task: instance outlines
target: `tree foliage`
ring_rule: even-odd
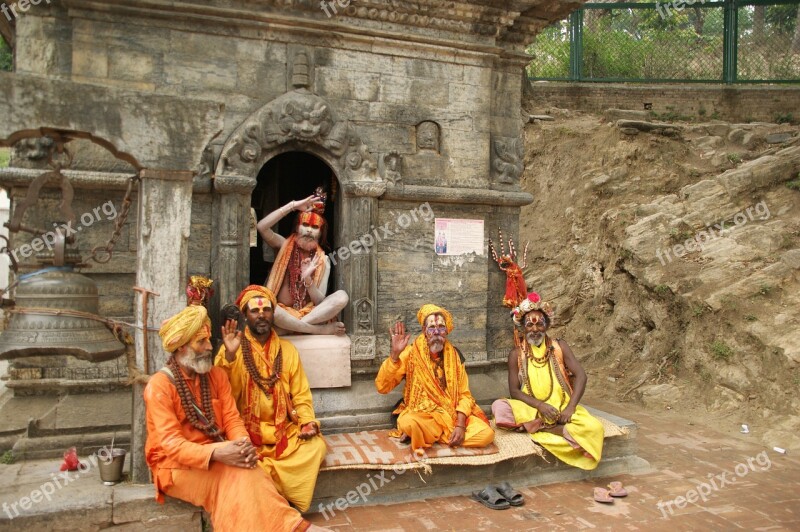
[[[0,71],[11,71],[13,63],[12,54],[10,49],[4,39],[0,38]]]

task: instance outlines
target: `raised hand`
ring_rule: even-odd
[[[318,196],[314,194],[304,199],[293,202],[294,206],[294,210],[304,212],[311,210],[314,203],[318,200]]]
[[[313,258],[307,258],[302,260],[301,265],[301,278],[305,284],[310,284],[306,281],[316,272],[316,270],[319,264],[319,256],[316,254],[314,254]]]
[[[238,322],[233,319],[229,319],[221,328],[222,338],[226,351],[226,358],[231,363],[241,344],[242,332],[238,330]]]
[[[390,356],[395,362],[399,359],[399,355],[407,346],[411,335],[406,333],[405,327],[403,323],[399,321],[397,321],[394,326],[390,327],[389,331],[391,338],[391,349]]]

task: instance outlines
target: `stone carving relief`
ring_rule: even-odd
[[[395,185],[402,181],[401,169],[402,163],[402,157],[397,151],[393,151],[382,156],[382,170],[381,175],[383,179]]]
[[[430,121],[424,121],[417,126],[417,146],[418,150],[430,150],[439,153],[440,151],[440,128],[437,123]]]
[[[362,333],[366,331],[370,333],[374,331],[372,321],[372,313],[373,303],[367,298],[363,298],[355,303],[357,322],[357,331]]]
[[[375,358],[376,340],[375,336],[355,336],[352,338],[351,351],[351,360],[372,360]]]
[[[336,119],[328,103],[304,87],[289,92],[272,101],[254,114],[234,132],[223,149],[217,169],[217,175],[232,175],[255,176],[270,152],[290,142],[313,145],[325,152],[337,163],[337,173],[345,181],[379,181],[376,162],[349,121]]]
[[[34,160],[39,160],[47,158],[55,141],[51,138],[46,136],[37,138],[27,138],[19,140],[14,146],[14,152],[15,158]]]
[[[493,146],[493,154],[492,166],[497,183],[508,184],[514,184],[518,182],[524,170],[524,144],[521,138],[500,138],[494,139]]]

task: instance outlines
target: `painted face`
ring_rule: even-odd
[[[539,311],[531,311],[523,318],[523,324],[525,331],[525,336],[528,343],[539,347],[544,340],[548,325],[545,317],[543,313]]]
[[[246,317],[248,328],[255,334],[260,336],[269,333],[273,325],[274,313],[271,302],[267,297],[255,297],[248,302],[246,309]]]
[[[299,223],[297,229],[297,241],[299,246],[303,249],[310,251],[316,250],[319,241],[321,237],[322,227],[324,223],[324,219],[318,214],[311,212],[305,212],[300,215]]]
[[[430,352],[436,354],[442,352],[447,335],[447,331],[446,322],[443,316],[439,314],[431,314],[425,321],[424,331],[428,344]]]
[[[213,366],[213,360],[212,345],[210,341],[210,328],[204,326],[187,345],[183,347],[183,353],[179,352],[176,359],[178,364],[199,374],[204,374],[210,372]]]

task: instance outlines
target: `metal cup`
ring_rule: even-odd
[[[126,456],[126,449],[116,448],[111,450],[111,460],[107,461],[100,461],[99,464],[100,478],[106,486],[114,485],[122,480],[122,473]]]

